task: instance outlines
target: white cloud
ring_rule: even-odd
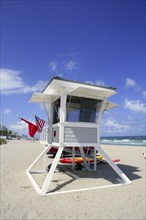
[[[90,84],[93,85],[95,84],[91,81],[85,81],[86,84]]]
[[[24,83],[22,79],[21,79],[19,75],[20,75],[20,73],[22,72],[8,69],[2,69],[0,70],[1,82],[1,89],[3,90],[16,89],[24,87]]]
[[[95,84],[93,81],[85,81],[85,83],[93,85],[101,86],[105,86],[107,85],[103,82],[105,81],[100,80],[96,80]]]
[[[136,91],[142,92],[144,98],[146,98],[146,91],[143,91],[143,89],[140,85],[139,86],[135,80],[127,78],[126,80],[126,84],[124,85],[128,88],[131,88],[135,90]]]
[[[29,93],[38,91],[42,91],[45,87],[47,83],[48,82],[45,82],[41,80],[39,80],[34,86],[30,87],[31,86],[26,86],[23,88],[21,88],[21,92],[24,93]]]
[[[14,130],[13,131],[23,134],[21,133],[27,133],[28,135],[28,124],[25,122],[21,120],[22,121],[18,121],[14,124],[10,125],[10,130]],[[29,119],[28,121],[34,124],[35,124],[35,122]]]
[[[77,65],[74,61],[70,60],[70,61],[67,62],[67,60],[64,64],[65,71],[70,72],[75,69],[77,69]]]
[[[15,122],[17,123],[15,124],[10,125],[10,129],[21,133],[21,132],[25,132],[28,131],[28,124],[22,121],[17,121],[19,122]]]
[[[131,100],[125,99],[124,107],[127,109],[129,109],[133,111],[142,113],[146,113],[146,105],[145,104],[140,102],[140,100]]]
[[[51,61],[49,64],[51,68],[52,71],[56,71],[58,66],[58,62],[56,61]]]
[[[107,121],[102,122],[102,125],[101,130],[102,130],[108,133],[118,133],[126,131],[130,129],[131,128],[130,125],[121,123],[119,123],[116,119],[112,118],[108,118],[108,119],[105,120]]]
[[[126,86],[128,88],[132,88],[137,91],[142,91],[143,90],[141,86],[137,84],[137,82],[135,80],[127,78],[126,81],[125,87]]]
[[[126,87],[130,88],[135,87],[137,86],[136,81],[132,79],[127,78],[126,81]]]
[[[4,110],[4,114],[10,114],[11,112],[12,111],[8,108]]]
[[[105,86],[107,85],[103,82],[105,81],[98,80],[94,83],[98,86]]]
[[[141,115],[141,118],[140,115],[131,115],[133,114],[122,116],[118,116],[118,118],[107,116],[106,117],[104,112],[104,116],[102,120],[101,127],[101,132],[102,136],[111,135],[111,136],[118,135],[134,135],[145,134],[146,125],[145,124],[144,115]],[[116,114],[115,116],[117,117]]]
[[[26,85],[20,76],[21,72],[19,71],[7,69],[0,69],[1,74],[1,94],[12,94],[29,93],[38,91],[42,91],[45,86],[48,83],[41,80],[37,82],[34,86],[30,86]]]
[[[55,75],[59,76],[59,75],[63,76],[64,75],[59,72],[64,72],[69,73],[73,71],[73,70],[77,70],[77,63],[75,61],[71,60],[66,60],[64,61],[50,61],[49,64],[50,68],[54,73],[55,71]]]

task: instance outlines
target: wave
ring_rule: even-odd
[[[144,136],[129,136],[125,137],[102,137],[101,140],[101,144],[109,144],[116,145],[135,146],[146,146],[146,137]]]
[[[106,141],[106,139],[101,141],[106,142],[112,141],[107,139]]]
[[[131,140],[128,139],[123,139],[122,142],[127,142]]]

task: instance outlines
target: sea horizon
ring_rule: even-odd
[[[146,146],[146,136],[144,135],[139,135],[135,136],[131,135],[132,136],[128,135],[124,135],[126,136],[101,136],[101,140],[100,143],[106,145],[112,145],[110,144],[114,145],[127,146]]]

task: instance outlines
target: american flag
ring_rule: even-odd
[[[38,132],[40,132],[41,133],[43,129],[45,122],[44,120],[39,118],[40,117],[35,116],[36,124],[38,127]]]

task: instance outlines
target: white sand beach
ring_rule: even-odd
[[[40,145],[38,141],[32,142],[25,140],[11,140],[6,144],[0,146],[1,152],[1,219],[5,220],[10,219],[33,219],[91,219],[107,219],[144,220],[146,217],[145,204],[146,206],[146,160],[142,154],[142,153],[146,153],[146,147],[126,146],[110,146],[106,145],[102,147],[112,159],[122,159],[117,164],[119,167],[127,176],[132,181],[131,185],[108,187],[110,188],[104,188],[78,192],[64,193],[55,195],[41,196],[34,189],[26,174],[26,170],[43,149],[43,145]],[[77,171],[81,178],[76,180],[73,179],[64,173],[62,172],[56,172],[54,175],[51,188],[61,190],[81,188],[116,183],[117,179],[116,175],[111,169],[108,164],[100,163],[97,165],[97,169],[96,173],[87,171]],[[64,165],[59,165],[63,169]]]

